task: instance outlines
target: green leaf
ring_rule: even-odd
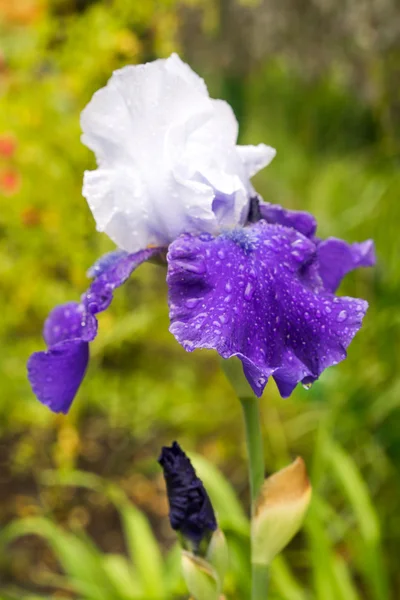
[[[219,524],[223,530],[230,527],[244,534],[248,533],[249,529],[249,522],[238,499],[231,485],[218,469],[204,458],[198,455],[190,454],[190,459],[200,479],[202,480],[216,512]]]

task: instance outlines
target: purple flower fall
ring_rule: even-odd
[[[373,241],[350,244],[335,238],[323,240],[316,237],[316,221],[310,213],[287,210],[278,205],[264,203],[256,194],[249,179],[272,160],[276,151],[267,145],[241,146],[236,144],[238,129],[232,110],[224,101],[210,99],[205,83],[175,55],[143,65],[126,67],[114,73],[106,87],[97,92],[82,114],[83,141],[96,153],[99,169],[85,173],[83,192],[95,217],[98,229],[107,233],[121,249],[106,255],[88,271],[93,281],[79,303],[73,302],[54,308],[44,325],[44,337],[48,350],[32,354],[28,363],[29,380],[38,399],[55,412],[67,412],[82,382],[89,360],[89,344],[97,335],[97,314],[109,308],[114,292],[141,263],[160,254],[167,257],[167,279],[169,291],[170,331],[188,352],[200,348],[215,349],[225,359],[236,356],[242,361],[244,373],[255,394],[260,397],[269,377],[273,377],[283,397],[289,396],[298,383],[313,383],[326,368],[344,359],[347,347],[360,327],[367,308],[365,300],[334,296],[343,277],[352,269],[374,265]]]
[[[163,469],[170,508],[169,515],[170,522],[173,529],[180,532],[185,540],[190,543],[194,552],[198,549],[203,539],[207,539],[217,528],[217,523],[211,502],[201,480],[197,476],[192,464],[177,442],[175,440],[171,447],[163,447],[158,461]]]

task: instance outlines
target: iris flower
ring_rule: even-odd
[[[166,257],[171,333],[188,352],[200,348],[215,349],[224,360],[236,356],[242,361],[244,373],[255,394],[260,397],[269,378],[273,377],[282,396],[287,398],[299,382],[307,385],[317,380],[323,371],[346,357],[346,349],[360,327],[367,308],[365,300],[334,295],[342,279],[352,269],[374,265],[373,241],[349,244],[335,237],[322,240],[316,236],[316,221],[311,214],[264,202],[257,194],[250,181],[251,177],[273,159],[276,150],[263,144],[256,146],[236,146],[238,127],[234,114],[226,102],[210,98],[204,82],[176,54],[168,58],[137,66],[128,66],[115,72],[105,87],[96,92],[82,114],[83,142],[96,154],[98,169],[85,173],[83,191],[100,231],[105,232],[119,248],[101,258],[88,272],[93,281],[79,302],[73,302],[54,308],[44,325],[44,334],[47,350],[33,354],[28,361],[29,378],[34,392],[40,401],[56,412],[67,412],[85,374],[89,357],[89,344],[97,335],[97,314],[109,308],[115,288],[122,285],[141,263],[158,256]]]

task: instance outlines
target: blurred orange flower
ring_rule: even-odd
[[[0,189],[2,193],[8,196],[15,194],[18,190],[20,186],[21,180],[19,173],[15,169],[9,168],[0,171]]]
[[[16,149],[17,143],[15,139],[12,135],[8,134],[0,135],[0,156],[7,158],[10,158],[14,153]]]
[[[9,0],[0,0],[0,21],[5,21],[12,24],[25,25],[29,24],[39,19],[43,14],[47,4],[47,0],[18,0],[17,2]]]

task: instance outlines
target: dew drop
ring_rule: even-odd
[[[325,307],[325,312],[327,313],[331,313],[331,309],[327,304]]]
[[[310,320],[310,314],[307,312],[305,312],[304,315],[304,317],[307,321]]]
[[[337,316],[337,320],[338,322],[342,322],[346,320],[347,318],[347,312],[344,310],[342,310]]]
[[[200,299],[194,298],[190,298],[185,301],[185,306],[190,309],[191,308],[193,308],[198,304],[199,300]]]
[[[304,389],[308,390],[312,387],[312,383],[303,383],[302,385]]]
[[[224,298],[224,302],[229,303],[231,300],[231,295],[229,295]]]
[[[217,253],[218,257],[222,260],[225,258],[225,254],[223,250],[221,248]]]
[[[295,250],[294,250],[290,253],[297,262],[301,262],[303,260],[303,256],[299,251]]]
[[[255,289],[253,284],[249,282],[250,283],[247,283],[244,293],[244,298],[249,301],[253,297]]]
[[[232,286],[230,282],[228,282],[227,284],[226,282],[225,289],[227,292],[231,292],[232,290]]]

